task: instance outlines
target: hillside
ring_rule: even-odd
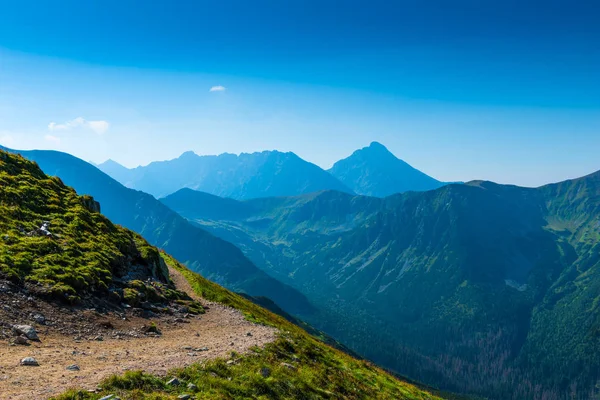
[[[139,235],[113,224],[99,212],[99,205],[90,196],[79,196],[57,178],[47,176],[35,164],[17,155],[0,151],[0,224],[3,234],[0,244],[1,335],[11,335],[14,345],[0,344],[0,393],[9,399],[54,398],[63,400],[112,398],[117,395],[125,399],[170,399],[187,394],[196,398],[249,398],[356,399],[369,398],[410,399],[441,399],[433,394],[396,379],[366,362],[356,360],[314,339],[300,328],[190,271],[166,254],[149,245]],[[73,386],[88,386],[56,395],[55,390]],[[17,323],[31,322],[32,326],[23,327]],[[111,370],[119,375],[106,376]],[[22,359],[20,367],[13,359]],[[142,368],[148,372],[133,371]]]
[[[355,151],[352,155],[335,163],[328,172],[356,193],[362,195],[384,197],[397,193],[401,193],[409,191],[424,191],[438,188],[446,184],[427,175],[394,156],[386,147],[377,142],[372,142],[369,146]]]
[[[187,152],[173,160],[149,163],[149,165],[132,169],[125,175],[121,169],[116,170],[112,164],[98,166],[105,172],[129,187],[149,193],[158,198],[169,194],[183,188],[191,188],[223,197],[243,199],[272,196],[288,196],[330,189],[351,192],[348,188],[332,176],[317,166],[303,160],[293,153],[284,153],[276,151],[265,151],[258,153],[243,153],[238,156],[231,154],[222,154],[218,156],[199,156],[192,152]]]
[[[37,151],[17,151],[23,156],[36,162],[46,174],[59,177],[68,185],[76,189],[78,193],[91,195],[102,204],[102,213],[115,222],[140,234],[153,245],[165,250],[186,264],[189,268],[218,283],[232,290],[245,292],[251,295],[268,297],[290,313],[310,313],[313,309],[304,296],[292,288],[277,281],[260,270],[233,245],[191,224],[150,195],[134,190],[126,188],[93,166],[65,152]]]
[[[403,375],[454,391],[476,394],[493,399],[561,399],[568,395],[580,400],[597,396],[596,384],[600,378],[600,356],[598,298],[600,284],[600,172],[580,179],[533,189],[482,182],[445,186],[434,191],[405,193],[380,199],[330,191],[288,198],[260,199],[217,205],[216,198],[183,190],[161,200],[193,222],[238,245],[259,267],[305,294],[313,304],[318,304],[321,312],[303,318],[364,356]]]

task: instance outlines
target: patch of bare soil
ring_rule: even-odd
[[[45,399],[63,392],[70,387],[94,389],[103,378],[129,370],[141,370],[162,376],[169,370],[210,359],[229,356],[233,350],[241,354],[256,346],[261,346],[276,339],[276,329],[250,323],[236,310],[214,303],[209,303],[194,295],[187,281],[177,271],[171,270],[171,276],[178,289],[184,291],[207,306],[206,314],[200,315],[182,314],[178,312],[158,314],[139,309],[79,309],[52,304],[30,297],[24,293],[16,293],[0,283],[0,400]],[[12,327],[15,323],[34,326],[39,336],[40,342],[30,341],[28,345],[9,345],[15,336]],[[27,357],[34,357],[40,366],[21,366],[20,361]],[[153,324],[157,327],[161,334],[153,333]]]

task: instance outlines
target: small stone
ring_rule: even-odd
[[[196,385],[192,383],[190,383],[187,385],[187,389],[192,391],[196,391],[198,389]]]
[[[247,335],[249,337],[253,336],[252,332],[248,332]]]
[[[264,367],[262,369],[261,367],[260,374],[261,374],[263,378],[268,378],[270,376],[271,372],[270,368]]]
[[[281,362],[281,366],[282,366],[291,370],[296,371],[297,369],[297,367],[291,364],[283,362],[282,364]]]
[[[14,325],[13,327],[14,331],[18,334],[22,334],[26,336],[29,340],[39,341],[39,338],[36,331],[32,326],[26,325]]]
[[[40,314],[36,314],[33,316],[33,320],[37,323],[43,325],[45,324],[46,320],[44,315]]]
[[[115,400],[115,395],[111,394],[106,396],[105,396],[99,399],[100,400]]]
[[[67,370],[74,371],[79,371],[80,369],[81,368],[77,365],[73,364],[74,365],[70,365],[66,367]]]
[[[189,400],[191,397],[191,395],[187,394],[184,394],[180,395],[176,398],[183,400]]]
[[[27,358],[23,358],[20,363],[23,366],[39,366],[39,364],[35,358],[31,357],[25,357]]]
[[[169,386],[176,386],[180,385],[181,382],[176,378],[173,378],[166,383]]]
[[[103,341],[103,336],[99,335],[93,338],[95,339],[93,340],[98,341]]]

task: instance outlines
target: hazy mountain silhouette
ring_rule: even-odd
[[[370,146],[357,150],[350,156],[335,163],[329,172],[357,194],[380,197],[384,197],[396,193],[400,193],[408,191],[424,191],[438,188],[446,184],[427,175],[394,156],[386,147],[377,142],[372,142]]]
[[[180,157],[169,161],[153,162],[148,165],[131,169],[126,173],[112,165],[98,167],[128,187],[144,191],[158,197],[164,196],[183,188],[191,188],[224,197],[240,199],[275,196],[287,196],[329,189],[351,192],[351,190],[321,168],[300,158],[292,152],[264,151],[257,153],[236,155],[227,153],[216,156],[199,156],[192,152],[183,153]]]

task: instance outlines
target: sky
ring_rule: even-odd
[[[592,1],[478,1],[474,0],[266,1],[94,1],[0,0],[0,145],[20,149],[56,149],[96,163],[109,158],[129,167],[176,157],[189,149],[201,155],[269,150],[291,151],[324,168],[377,140],[397,156],[437,179],[448,181],[483,179],[532,187],[588,174],[600,169],[600,3]]]

